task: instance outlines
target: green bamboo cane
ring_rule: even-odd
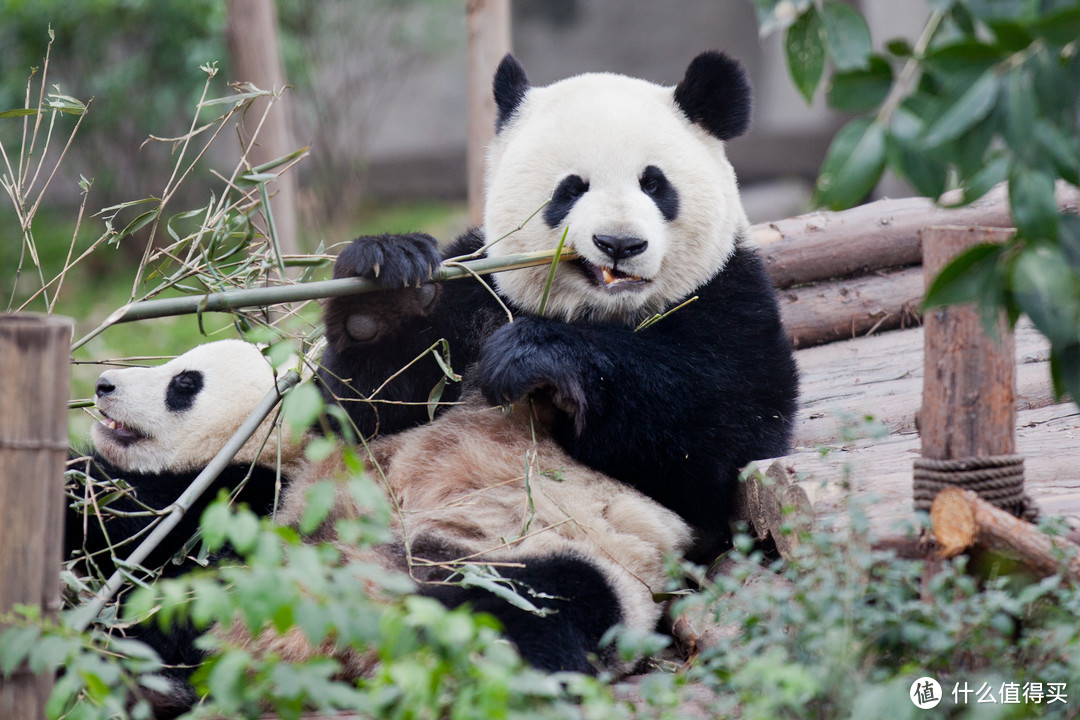
[[[214,292],[201,295],[145,300],[125,305],[113,313],[99,326],[73,344],[71,350],[75,351],[113,325],[145,319],[208,312],[227,312],[238,309],[365,293],[384,289],[380,281],[355,277],[312,282]],[[446,281],[539,265],[550,264],[556,250],[550,250],[492,258],[485,258],[440,266],[432,275],[432,281]],[[564,253],[562,259],[571,259],[575,256]]]

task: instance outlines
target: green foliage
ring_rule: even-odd
[[[997,574],[981,582],[968,573],[965,558],[950,561],[928,577],[925,562],[898,558],[894,552],[872,549],[864,516],[854,511],[849,529],[841,533],[817,533],[806,537],[795,560],[763,569],[761,555],[733,552],[729,569],[699,592],[679,601],[680,610],[706,613],[732,633],[733,640],[708,648],[688,671],[689,681],[702,683],[717,692],[717,715],[778,720],[784,718],[919,717],[907,695],[915,678],[930,674],[943,685],[948,717],[982,717],[983,706],[951,704],[954,683],[991,681],[995,689],[1003,682],[1074,683],[1080,672],[1080,631],[1074,619],[1080,608],[1080,589],[1055,576],[1034,584]],[[1069,705],[1022,705],[1003,706],[1007,717],[1067,717],[1075,710]]]
[[[370,512],[365,517],[338,521],[336,529],[347,545],[310,544],[299,534],[220,501],[207,509],[202,521],[203,539],[215,550],[230,542],[239,557],[233,562],[138,589],[126,606],[128,620],[148,619],[167,627],[186,620],[202,631],[230,623],[237,632],[204,634],[198,643],[212,654],[192,679],[205,700],[189,717],[260,717],[268,710],[293,719],[309,708],[325,712],[349,710],[368,716],[390,718],[579,717],[577,702],[584,697],[605,710],[599,717],[618,717],[616,704],[596,680],[575,676],[549,676],[526,667],[489,617],[472,615],[467,609],[448,610],[440,602],[413,594],[415,584],[404,574],[387,572],[375,560],[372,547],[388,541],[389,506],[369,478],[346,480],[345,491]],[[260,651],[249,639],[260,634],[264,636],[301,638],[320,651],[305,658]],[[311,529],[325,521],[336,483],[329,481],[311,488],[309,511],[302,522]],[[355,684],[337,678],[343,660],[350,657],[378,660],[374,673]]]
[[[1080,184],[1080,2],[1076,0],[942,0],[934,3],[924,31],[913,47],[901,38],[887,41],[881,54],[874,51],[866,24],[856,10],[835,0],[754,0],[762,33],[783,28],[786,57],[793,83],[808,102],[824,83],[828,104],[838,110],[863,114],[850,121],[835,137],[823,163],[816,188],[817,202],[836,210],[857,204],[874,188],[885,169],[892,169],[922,194],[936,199],[955,188],[962,203],[973,202],[999,183],[1007,183],[1009,204],[1017,235],[999,252],[979,247],[953,261],[933,283],[926,297],[926,307],[977,301],[988,328],[995,327],[1001,312],[1013,323],[1022,311],[1052,342],[1051,364],[1056,392],[1080,400],[1080,265],[1077,218],[1060,214],[1054,197],[1055,183]]]
[[[86,174],[95,173],[96,192],[107,198],[129,197],[140,191],[150,176],[165,177],[171,164],[166,155],[149,152],[132,153],[152,132],[160,136],[183,133],[183,120],[175,109],[190,106],[198,97],[200,82],[190,71],[205,63],[226,58],[224,43],[225,4],[211,0],[40,0],[0,0],[0,47],[4,47],[4,62],[0,67],[0,112],[23,106],[30,68],[41,68],[51,32],[55,39],[52,81],[69,93],[77,86],[79,95],[100,99],[86,120],[86,129],[95,140],[73,149],[73,169]]]

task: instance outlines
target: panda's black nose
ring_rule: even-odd
[[[638,255],[645,251],[649,242],[645,240],[631,236],[593,235],[593,244],[609,257],[616,261]]]
[[[99,378],[96,385],[95,393],[98,398],[108,395],[115,391],[115,386],[109,381],[103,378]]]

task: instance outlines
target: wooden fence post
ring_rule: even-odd
[[[492,81],[495,70],[503,56],[511,51],[511,25],[509,0],[467,0],[468,55],[467,105],[468,109],[467,170],[468,203],[472,225],[480,225],[483,219],[484,193],[484,168],[487,146],[494,134],[496,111],[492,90]]]
[[[62,561],[64,496],[63,475],[68,452],[67,416],[70,370],[69,362],[73,325],[67,318],[27,315],[0,315],[0,615],[11,611],[15,604],[39,605],[45,615],[55,615],[60,605],[58,572]],[[53,683],[52,676],[35,676],[24,670],[17,670],[7,681],[0,679],[0,718],[41,718]]]
[[[922,411],[919,424],[923,457],[942,460],[979,456],[1009,455],[1015,453],[1015,406],[1014,395],[1015,349],[1013,334],[1002,321],[997,340],[984,333],[978,309],[972,305],[939,308],[927,312],[924,317],[925,361]],[[927,288],[947,262],[964,250],[976,244],[1005,242],[1014,232],[1010,229],[951,226],[926,227],[922,232],[923,266]]]
[[[914,462],[914,501],[917,510],[929,510],[940,489],[957,486],[975,491],[983,499],[1018,515],[1033,517],[1036,509],[1024,494],[1023,458],[1015,454],[1015,341],[1003,318],[999,321],[996,339],[985,332],[978,308],[971,304],[934,309],[924,315],[924,370],[922,406],[919,421],[923,456]],[[923,247],[923,266],[927,287],[952,257],[977,244],[1005,242],[1012,235],[1012,229],[951,226],[928,227],[920,233]]]

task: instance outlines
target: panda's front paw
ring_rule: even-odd
[[[339,254],[334,267],[333,278],[357,277],[380,278],[386,288],[395,288],[416,286],[429,279],[442,260],[437,241],[429,235],[421,233],[414,234],[369,236],[357,238]]]
[[[588,385],[588,367],[583,363],[573,342],[564,337],[547,322],[529,317],[520,317],[513,322],[502,327],[489,338],[482,347],[477,372],[480,389],[487,401],[494,405],[511,403],[530,395],[544,395],[559,409],[571,416],[580,431],[588,403],[585,389]]]

